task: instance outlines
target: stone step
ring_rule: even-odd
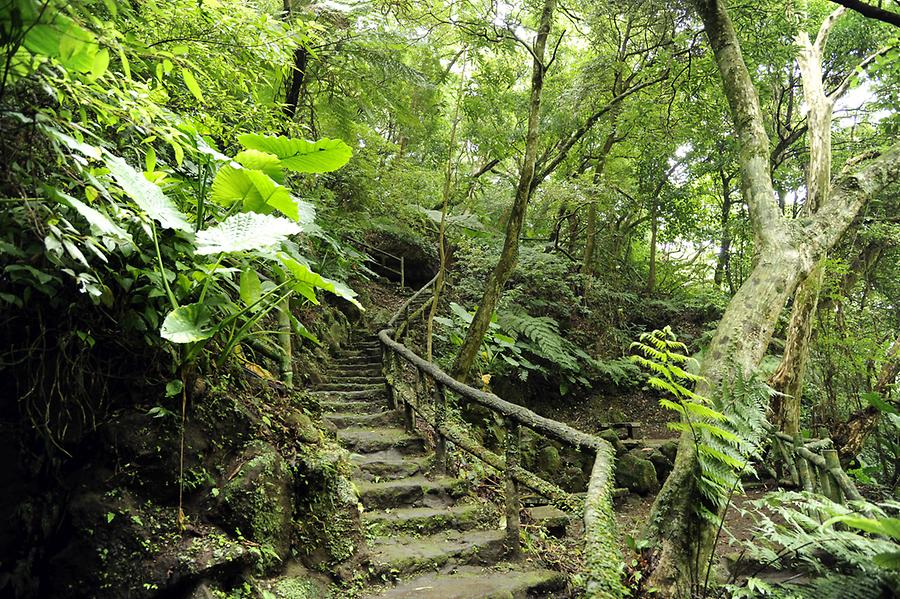
[[[345,384],[358,384],[365,385],[386,384],[386,377],[378,375],[367,376],[351,375],[349,376],[340,376],[328,377],[327,383],[332,384],[342,383]]]
[[[348,428],[338,431],[337,440],[346,448],[355,453],[373,453],[394,448],[406,455],[425,452],[425,442],[420,436],[409,433],[402,428],[384,428],[376,429],[362,428]]]
[[[381,360],[381,350],[377,348],[373,349],[355,349],[345,350],[336,355],[334,359],[343,359],[364,357],[373,360]]]
[[[370,482],[374,481],[395,480],[414,476],[422,473],[431,465],[432,455],[416,456],[405,455],[395,449],[390,449],[384,451],[368,454],[352,454],[350,460],[355,467],[354,478],[358,480]]]
[[[386,389],[365,389],[367,390],[343,391],[333,391],[313,390],[309,394],[321,400],[357,400],[361,399],[382,400],[386,401]]]
[[[343,367],[370,368],[381,368],[382,364],[381,360],[373,360],[367,357],[356,357],[354,358],[335,358],[332,362],[332,366]]]
[[[355,383],[329,382],[320,384],[315,387],[315,391],[355,391],[378,390],[384,390],[385,388],[384,383],[367,384]]]
[[[349,366],[344,366],[327,370],[327,378],[351,376],[376,377],[382,376],[382,368],[380,364],[376,367],[369,367],[365,366],[361,367]]]
[[[379,413],[387,410],[387,406],[386,401],[382,400],[364,398],[355,400],[333,399],[326,399],[318,402],[322,409],[326,414],[331,413],[345,413],[368,414]]]
[[[380,427],[401,426],[404,422],[401,414],[394,410],[385,410],[385,411],[369,413],[360,413],[355,411],[326,413],[322,416],[327,419],[340,429],[356,427]]]
[[[453,498],[460,496],[464,491],[465,483],[458,479],[447,477],[432,480],[420,475],[401,479],[378,482],[357,481],[356,484],[360,499],[364,507],[371,510],[394,508],[425,507],[445,507],[452,503]]]
[[[428,536],[401,535],[376,539],[370,549],[369,561],[372,574],[377,577],[384,574],[401,575],[441,568],[449,563],[467,565],[493,563],[502,558],[506,551],[504,546],[505,532],[500,530],[478,530],[465,532],[448,531]]]
[[[377,593],[364,595],[362,599],[523,599],[533,597],[550,597],[556,592],[563,592],[568,584],[565,575],[560,572],[543,569],[528,569],[524,566],[501,564],[493,568],[486,568],[474,566],[460,566],[450,574],[431,573],[401,582],[396,586]]]
[[[484,517],[486,513],[482,506],[474,503],[465,503],[442,508],[419,507],[377,511],[364,512],[363,519],[366,523],[372,524],[380,535],[399,532],[432,533],[451,529],[461,531],[470,530],[484,523]]]

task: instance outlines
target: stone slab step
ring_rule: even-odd
[[[386,383],[386,377],[379,375],[360,375],[352,374],[354,375],[333,376],[329,377],[326,383],[337,383],[371,385]]]
[[[335,356],[336,359],[341,359],[358,358],[362,357],[367,358],[370,360],[381,360],[381,350],[377,348],[373,349],[358,349],[344,350]]]
[[[464,532],[448,531],[428,536],[401,535],[376,539],[370,549],[369,560],[374,575],[389,574],[407,574],[440,568],[449,563],[468,565],[493,563],[505,554],[505,532],[501,530],[477,530]]]
[[[461,531],[471,530],[484,523],[485,510],[480,505],[473,503],[465,503],[442,508],[418,507],[364,512],[363,517],[364,521],[375,526],[379,534],[399,532],[433,533],[451,529]]]
[[[371,510],[394,508],[423,507],[445,507],[451,504],[453,499],[463,494],[465,485],[463,481],[451,477],[439,478],[432,480],[420,475],[401,479],[378,482],[357,481],[356,484],[360,499],[364,507]]]
[[[386,401],[386,390],[382,389],[364,389],[366,390],[344,391],[333,391],[315,390],[310,392],[311,395],[321,400],[357,400],[361,399],[382,400]]]
[[[417,435],[411,434],[402,428],[379,428],[375,429],[363,428],[349,428],[338,431],[337,439],[346,448],[356,453],[373,453],[394,448],[405,454],[422,453],[425,449],[425,441]]]
[[[375,359],[365,356],[361,356],[359,357],[337,358],[332,359],[332,364],[336,366],[346,366],[369,367],[373,368],[382,366],[382,363],[380,359]]]
[[[327,375],[328,378],[332,378],[350,376],[373,377],[378,377],[383,376],[380,363],[377,367],[353,367],[355,366],[334,368],[328,370]]]
[[[385,390],[384,383],[368,384],[353,383],[333,382],[319,384],[315,388],[316,391],[355,391],[378,390]]]
[[[368,399],[364,398],[355,400],[335,399],[324,399],[318,403],[326,414],[331,413],[341,413],[370,414],[382,412],[387,410],[387,404],[385,400],[381,399]]]
[[[531,597],[547,597],[558,591],[564,591],[567,583],[565,576],[560,572],[542,569],[527,569],[514,566],[505,570],[506,564],[501,564],[493,568],[466,566],[457,567],[452,574],[429,573],[400,583],[395,587],[383,590],[379,593],[364,595],[362,599],[525,599]]]
[[[324,414],[323,417],[327,419],[340,429],[356,427],[382,427],[401,426],[404,422],[401,414],[394,410],[384,410],[384,411],[368,413],[361,413],[353,411],[345,412],[333,412]]]
[[[351,454],[350,461],[355,466],[354,479],[371,482],[376,481],[395,480],[414,476],[423,473],[431,464],[432,455],[416,456],[405,455],[395,449],[368,454]]]

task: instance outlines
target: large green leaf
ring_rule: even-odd
[[[132,235],[111,220],[108,216],[73,197],[58,190],[47,188],[50,192],[58,201],[75,209],[89,224],[94,235],[108,237],[123,243],[132,243]]]
[[[240,143],[246,148],[273,154],[279,158],[283,167],[297,172],[310,173],[317,173],[330,172],[338,169],[348,162],[353,153],[351,149],[344,141],[325,138],[312,142],[306,140],[289,138],[282,136],[267,136],[255,134],[243,134],[239,138]]]
[[[274,180],[279,183],[283,183],[283,173],[280,160],[276,155],[253,149],[242,151],[235,156],[234,160],[246,168],[260,170],[264,172]]]
[[[168,313],[160,329],[160,333],[163,338],[173,343],[184,344],[199,341],[210,338],[215,332],[210,325],[211,319],[211,312],[204,304],[196,303],[178,307]]]
[[[240,284],[239,291],[242,301],[248,306],[253,305],[258,302],[262,295],[262,285],[258,275],[254,269],[248,267],[242,271],[240,278]]]
[[[104,161],[119,185],[132,200],[151,218],[165,228],[187,231],[191,231],[192,227],[186,217],[162,191],[159,187],[145,178],[142,173],[129,166],[123,159],[108,153]]]
[[[310,297],[310,290],[317,288],[327,291],[344,299],[363,309],[362,305],[355,299],[357,294],[350,288],[341,282],[326,278],[313,271],[308,264],[295,259],[282,252],[278,254],[278,258],[297,284],[295,290],[316,303],[315,296]]]
[[[195,253],[203,255],[225,252],[240,252],[270,248],[278,245],[290,235],[302,232],[298,225],[284,218],[252,212],[234,214],[218,225],[199,232],[196,238],[197,248]]]
[[[229,206],[236,202],[241,202],[243,211],[252,211],[266,214],[277,209],[293,220],[298,221],[301,215],[288,189],[274,180],[262,170],[241,167],[236,162],[219,169],[212,184],[210,200],[221,205]]]

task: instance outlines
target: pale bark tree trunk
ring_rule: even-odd
[[[594,201],[588,204],[588,210],[586,226],[586,240],[582,262],[582,273],[586,275],[593,275],[594,258],[597,229],[597,198],[595,194]],[[617,118],[619,110],[618,105],[613,112],[611,129],[605,140],[595,164],[593,182],[595,193],[600,193],[598,188],[602,180],[606,160],[613,146],[619,140],[616,136],[617,126]]]
[[[519,239],[528,202],[530,198],[536,163],[540,116],[540,108],[545,72],[545,50],[553,20],[556,0],[545,0],[543,6],[535,41],[531,50],[533,57],[533,66],[528,123],[524,157],[512,209],[507,223],[505,240],[498,263],[486,283],[483,295],[452,368],[452,375],[459,380],[465,379],[479,351],[483,337],[489,326],[493,313],[502,293],[503,287],[514,269],[518,252]]]
[[[743,197],[748,206],[760,256],[750,275],[731,300],[716,330],[701,367],[706,382],[698,386],[698,393],[709,396],[736,376],[735,368],[747,373],[755,368],[764,356],[780,313],[791,294],[825,252],[834,245],[870,197],[900,177],[900,143],[834,182],[831,198],[814,216],[806,217],[799,223],[789,223],[783,219],[776,204],[769,163],[769,144],[756,90],[742,57],[739,43],[723,0],[694,0],[715,57],[731,112],[738,142]],[[704,501],[697,488],[696,476],[700,466],[690,432],[682,435],[674,467],[653,505],[645,536],[654,544],[658,561],[649,583],[665,597],[686,598],[702,583],[713,548],[714,530],[710,523],[698,515],[697,504]]]
[[[807,196],[803,210],[806,215],[815,214],[828,200],[831,175],[831,126],[835,96],[828,97],[824,88],[822,66],[822,54],[830,31],[845,9],[839,8],[829,15],[822,24],[813,43],[806,31],[798,33],[795,41],[799,47],[798,61],[805,100],[808,110],[808,136],[810,159],[807,171]],[[801,399],[817,303],[825,272],[824,255],[809,275],[802,281],[795,294],[782,362],[770,379],[770,385],[780,393],[772,398],[773,424],[786,433],[794,437],[800,430]]]
[[[645,287],[645,291],[649,296],[654,292],[656,284],[657,248],[658,224],[658,198],[654,196],[651,208],[651,218],[650,216],[651,230],[649,260],[648,276]]]

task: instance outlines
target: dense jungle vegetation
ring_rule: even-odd
[[[900,597],[900,1],[420,0],[0,0],[0,397],[0,512],[0,597],[304,598],[309,597]],[[465,393],[404,363],[388,336],[467,387]],[[501,553],[446,548],[505,530]],[[415,475],[417,499],[399,495],[402,476]],[[560,507],[563,526],[540,519],[549,502]],[[528,410],[499,413],[492,397]],[[552,421],[519,433],[522,423]],[[477,505],[477,520],[459,515]]]

